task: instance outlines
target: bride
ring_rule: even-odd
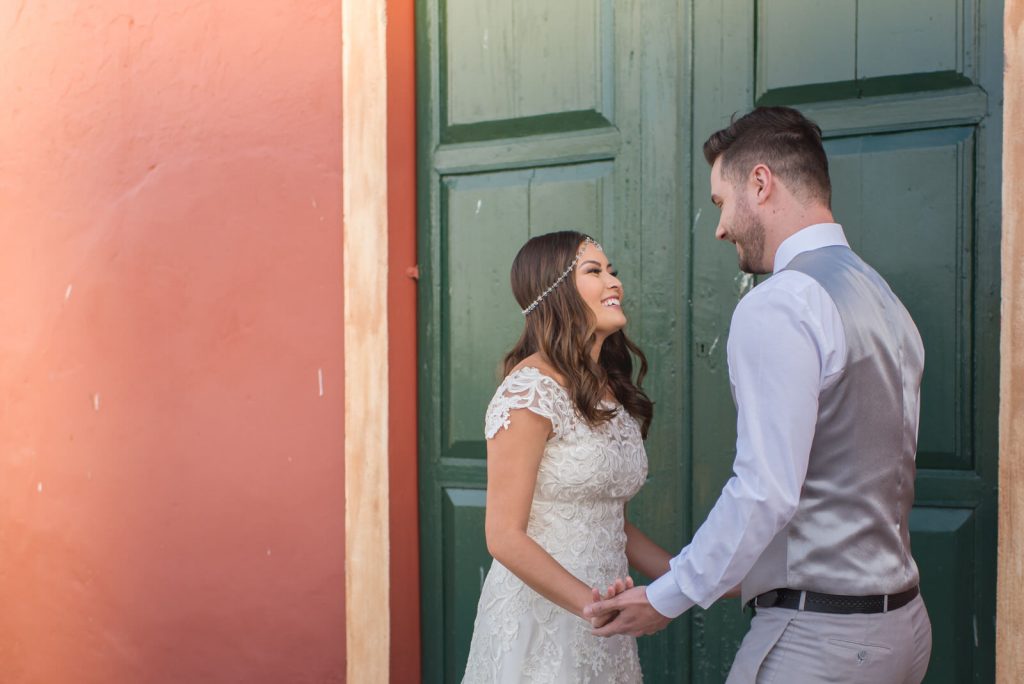
[[[641,676],[634,637],[601,638],[590,634],[594,624],[581,617],[584,606],[602,597],[598,587],[607,587],[605,598],[629,588],[628,565],[653,578],[668,572],[670,555],[626,520],[625,503],[638,492],[648,473],[643,442],[653,415],[653,404],[639,385],[647,370],[645,355],[624,334],[623,287],[599,244],[581,233],[566,231],[534,237],[521,248],[511,268],[512,290],[525,315],[524,334],[504,359],[504,377],[486,412],[488,486],[485,529],[488,549],[495,559],[482,588],[464,683],[527,682],[640,682]],[[639,375],[633,380],[633,356],[639,361]]]

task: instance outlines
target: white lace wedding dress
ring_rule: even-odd
[[[614,419],[593,429],[577,414],[566,390],[550,377],[531,367],[524,367],[508,375],[497,390],[486,412],[485,435],[489,440],[510,424],[510,412],[525,408],[552,421],[553,431],[540,462],[527,533],[569,572],[589,586],[605,589],[615,578],[626,578],[628,567],[625,553],[624,504],[639,490],[647,475],[647,460],[638,422],[621,407]],[[538,595],[495,559],[483,585],[463,684],[530,683],[625,683],[642,681],[635,639],[627,636],[604,638],[590,635],[590,624]]]

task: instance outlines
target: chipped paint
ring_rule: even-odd
[[[720,336],[716,336],[708,350],[707,355],[709,356],[713,355],[714,352],[718,345],[720,340]]]
[[[747,273],[739,272],[735,278],[735,280],[737,287],[737,296],[742,297],[754,287],[756,283],[754,275]]]

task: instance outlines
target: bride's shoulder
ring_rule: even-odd
[[[505,377],[503,383],[513,378],[531,379],[542,382],[549,381],[561,388],[565,388],[565,380],[561,373],[554,369],[552,365],[537,352],[521,360]]]
[[[560,434],[563,424],[571,418],[572,413],[568,393],[558,380],[562,377],[542,360],[528,357],[510,371],[499,385],[487,409],[485,420],[485,434],[488,439],[493,438],[501,428],[509,428],[512,410],[526,409],[549,420],[552,424],[554,435]]]

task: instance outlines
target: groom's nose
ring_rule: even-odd
[[[726,232],[721,222],[720,221],[716,228],[715,233],[715,237],[720,240],[726,240]]]

